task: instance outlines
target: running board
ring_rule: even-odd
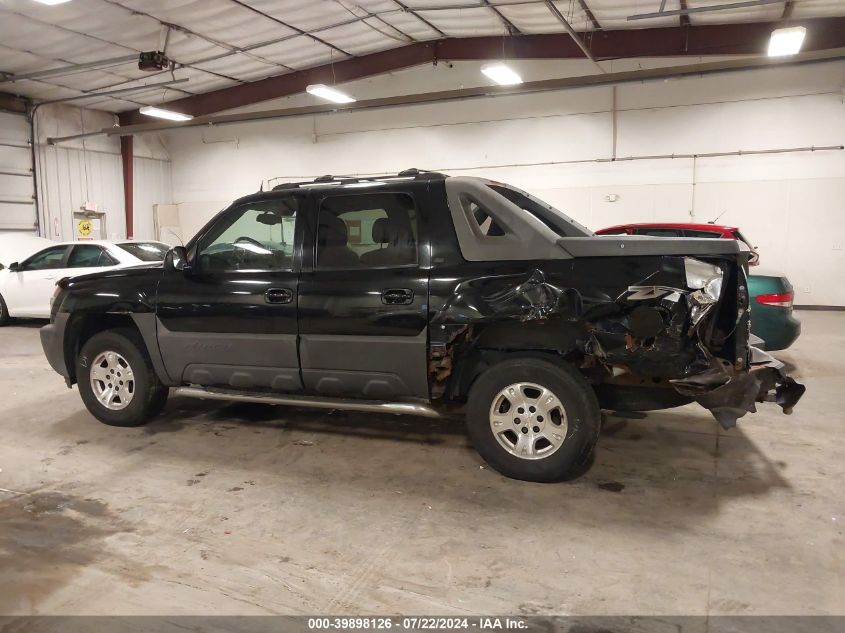
[[[260,394],[219,389],[215,390],[193,387],[179,387],[174,390],[174,395],[178,395],[195,398],[241,402],[258,403],[313,408],[334,409],[392,414],[404,414],[415,415],[432,418],[441,418],[440,413],[426,404],[343,399],[275,394]]]

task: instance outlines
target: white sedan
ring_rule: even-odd
[[[87,241],[54,244],[37,252],[20,262],[16,262],[0,269],[0,325],[6,325],[11,318],[19,317],[36,318],[50,318],[50,304],[55,284],[64,277],[86,274],[162,261],[170,247],[162,243],[150,241],[131,241],[121,242]]]

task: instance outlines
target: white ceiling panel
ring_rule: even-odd
[[[499,9],[522,33],[548,33],[561,32],[562,24],[545,3],[534,3],[530,4],[504,6]],[[554,3],[558,10],[575,30],[580,32],[592,30],[592,24],[577,2],[558,2]]]
[[[243,80],[249,81],[285,72],[282,68],[271,62],[263,62],[244,54],[236,54],[209,62],[197,63],[195,67]]]
[[[845,16],[845,2],[842,0],[803,0],[794,5],[793,17],[798,18],[827,17],[841,17]]]
[[[774,21],[782,18],[785,2],[775,3],[737,9],[724,9],[702,12],[697,12],[689,14],[691,24],[712,24],[765,21]],[[688,0],[687,4],[689,9],[709,7],[727,4],[726,0]]]
[[[160,21],[171,23],[188,29],[204,36],[239,47],[281,38],[295,32],[230,0],[118,0],[122,5],[153,16]]]
[[[439,37],[438,33],[421,19],[408,12],[400,11],[391,11],[391,12],[378,15],[380,19],[388,23],[407,35],[417,40],[426,40],[435,39]]]
[[[286,73],[288,69],[305,69],[347,58],[333,46],[357,56],[442,37],[468,37],[506,34],[503,20],[481,0],[401,0],[408,10],[395,0],[75,0],[51,7],[29,0],[0,0],[0,71],[18,74],[125,56],[161,47],[166,24],[172,25],[166,53],[178,64],[177,77],[191,77],[191,82],[165,91],[154,89],[137,93],[137,101],[149,102],[209,91]],[[79,95],[75,88],[87,90],[121,88],[136,83],[165,81],[170,73],[143,73],[133,61],[114,66],[76,70],[41,80],[0,84],[0,89],[41,100]],[[628,22],[627,16],[658,11],[662,0],[585,0],[604,30],[678,26],[682,20],[676,15]],[[542,0],[489,0],[522,33],[559,33],[565,30]],[[768,5],[690,14],[692,25],[779,20],[785,3],[780,2]],[[845,16],[845,0],[794,0],[794,19]],[[594,28],[579,0],[554,0],[555,5],[575,29],[583,32]],[[118,99],[92,98],[81,102],[109,110],[134,109],[134,93]],[[690,8],[718,5],[732,0],[687,0]],[[667,0],[665,10],[678,10],[680,0]],[[310,36],[297,35],[298,28],[310,32]]]
[[[629,21],[626,18],[631,15],[657,12],[661,4],[660,0],[588,0],[588,5],[604,30],[635,29],[678,26],[680,22],[678,15]],[[676,10],[680,9],[679,0],[666,0],[665,11]]]
[[[239,84],[240,82],[233,81],[195,69],[181,69],[176,73],[177,78],[187,77],[191,80],[183,86],[192,93],[202,93]],[[173,98],[172,94],[169,98]]]
[[[46,59],[37,55],[15,49],[9,48],[0,43],[0,71],[21,74],[55,67],[61,65],[52,60]]]
[[[340,23],[355,16],[342,4],[333,0],[286,0],[282,2],[275,0],[244,0],[245,3],[257,10],[292,26],[306,31]],[[353,6],[355,2],[350,2],[347,6]]]
[[[410,40],[404,38],[395,31],[376,20],[369,20],[372,26],[362,21],[322,31],[319,34],[322,39],[354,55],[360,55],[408,44]]]
[[[260,55],[265,58],[280,62],[290,67],[297,69],[307,68],[331,61],[339,61],[345,57],[328,47],[305,36],[301,36],[282,42],[255,49],[250,52]]]
[[[8,4],[14,6],[15,12],[38,22],[58,25],[65,29],[111,42],[115,42],[135,50],[149,50],[157,47],[161,27],[157,21],[103,0],[77,0],[50,7],[31,1],[21,1]]]
[[[481,7],[479,8],[455,9],[448,9],[433,11],[420,11],[417,13],[449,36],[454,37],[463,37],[481,34],[490,35],[500,35],[508,33],[501,19],[489,8]]]
[[[117,57],[131,53],[130,49],[121,46],[103,42],[95,38],[75,33],[58,26],[40,23],[26,16],[7,13],[0,10],[0,41],[5,47],[34,53],[42,57],[64,60],[81,63]]]
[[[200,60],[218,56],[225,53],[230,52],[231,49],[219,46],[211,43],[197,36],[177,31],[171,31],[167,49],[167,54],[171,59],[180,63],[191,63]]]
[[[44,82],[33,80],[22,80],[13,84],[14,88],[11,92],[40,100],[51,100],[79,96],[82,92],[54,85]]]

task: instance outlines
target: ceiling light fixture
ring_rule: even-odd
[[[514,85],[523,83],[521,76],[509,66],[504,63],[492,63],[482,66],[481,72],[496,83],[500,85]]]
[[[306,92],[320,98],[337,103],[348,103],[355,102],[356,99],[334,88],[321,84],[313,84],[306,87]]]
[[[174,121],[186,121],[191,120],[193,116],[153,106],[145,106],[139,109],[141,114]]]
[[[793,55],[799,52],[803,43],[806,33],[806,28],[802,26],[776,29],[771,34],[768,50],[768,56],[782,56]]]
[[[45,5],[52,6],[61,4],[71,1],[69,0],[34,0],[37,2]]]

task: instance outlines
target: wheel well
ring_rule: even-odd
[[[573,350],[566,353],[557,350],[547,349],[503,349],[475,348],[472,353],[458,360],[447,394],[450,400],[464,401],[476,379],[489,368],[501,362],[518,358],[536,358],[560,365],[567,363],[576,368],[581,364],[582,356]]]
[[[467,334],[467,339],[454,352],[454,365],[446,395],[447,399],[461,401],[466,398],[475,379],[489,367],[502,361],[519,357],[532,357],[557,363],[569,363],[578,368],[583,360],[583,353],[579,350],[578,341],[586,337],[587,331],[584,323],[554,319],[528,322],[508,320],[490,323]]]
[[[140,332],[129,314],[83,314],[73,318],[68,327],[64,342],[64,358],[71,382],[76,382],[76,359],[81,349],[90,338],[101,332],[122,328],[128,328],[135,331],[141,340]]]

